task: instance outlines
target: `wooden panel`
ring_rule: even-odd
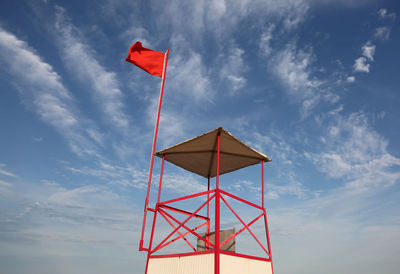
[[[188,256],[178,257],[156,258],[150,258],[149,263],[148,270],[147,274],[214,274],[214,254],[210,253],[210,254]]]
[[[272,274],[271,264],[270,262],[252,259],[240,257],[221,254],[220,261],[220,274]]]

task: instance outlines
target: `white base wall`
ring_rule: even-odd
[[[214,253],[209,253],[207,254],[171,257],[151,258],[149,260],[147,274],[214,274]],[[271,263],[266,261],[223,254],[220,254],[220,274],[272,274]]]

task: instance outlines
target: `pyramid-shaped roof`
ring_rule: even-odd
[[[207,178],[211,178],[216,176],[217,162],[218,133],[220,136],[220,165],[219,174],[223,174],[265,161],[268,162],[272,160],[269,157],[251,148],[221,127],[201,135],[160,151],[155,154],[159,157],[165,156],[166,160],[182,168]]]

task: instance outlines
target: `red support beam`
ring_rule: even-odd
[[[274,274],[273,267],[272,256],[270,240],[268,225],[267,218],[267,214],[265,208],[264,210],[264,214],[263,214],[264,216],[265,226],[267,241],[269,253],[271,261],[272,274]]]
[[[164,87],[166,72],[167,65],[168,61],[169,50],[168,48],[165,54],[162,75],[162,83],[161,83],[159,99],[157,117],[156,122],[153,139],[153,143],[151,157],[149,170],[148,181],[147,191],[144,209],[144,214],[141,234],[141,238],[139,247],[139,251],[144,250],[143,247],[143,241],[146,222],[147,213],[147,209],[149,201],[150,187],[151,189],[152,172],[153,168],[155,151],[158,131],[162,102]],[[147,266],[146,268],[146,274],[147,272]]]
[[[158,191],[158,198],[156,206],[156,212],[154,212],[153,222],[152,227],[149,244],[148,251],[149,249],[147,257],[145,273],[147,273],[149,258],[153,240],[155,227],[156,223],[158,207],[158,205],[160,198],[162,183],[163,171],[165,159],[165,157],[163,157],[162,164],[162,166],[160,174],[160,179]]]
[[[220,274],[220,196],[219,181],[219,177],[220,155],[220,133],[219,131],[217,138],[218,138],[217,143],[217,162],[216,181],[216,185],[215,212],[215,244],[214,263],[214,274]]]
[[[158,251],[174,242],[198,229],[207,224],[205,223],[202,224],[196,227],[190,231],[185,232],[184,234],[173,239],[166,243],[165,243],[159,247],[152,250],[151,253],[150,257],[152,257],[152,254]]]
[[[208,202],[207,207],[207,217],[208,221],[207,221],[206,238],[206,245],[205,250],[209,250],[209,244],[210,230],[210,226],[209,211],[210,207]],[[207,190],[210,191],[210,178],[208,175],[208,186]],[[209,200],[209,194],[208,192],[207,197]]]
[[[178,229],[177,232],[183,239],[195,252],[197,251],[193,246],[185,237],[187,235],[183,235]],[[170,220],[166,217],[164,212],[161,210],[160,209],[160,213],[169,224],[174,228],[176,228]]]
[[[167,241],[172,235],[188,221],[198,212],[211,200],[215,197],[216,194],[215,194],[212,196],[204,203],[183,222],[175,229],[155,248],[153,252],[159,249],[159,247]]]
[[[264,161],[261,162],[262,168],[262,206],[263,210],[265,208],[264,205]]]
[[[227,192],[222,190],[220,190],[220,194],[221,193],[237,200],[247,204],[258,209],[263,210],[263,208],[258,205],[255,204],[247,201],[241,198]]]
[[[183,224],[178,220],[169,214],[165,211],[161,209],[160,208],[160,213],[161,211],[171,219],[181,226],[181,227],[185,228],[188,232],[183,235],[178,237],[163,245],[158,248],[156,248],[150,253],[153,253],[158,250],[175,241],[190,233],[191,233],[197,237],[204,241],[206,241],[207,240],[195,232],[197,229],[207,224],[207,222],[204,223],[193,229],[188,228],[188,227]],[[212,243],[208,243],[210,244],[214,247],[215,247]],[[179,228],[175,231],[179,232]]]
[[[270,253],[266,249],[261,243],[258,239],[250,229],[249,226],[256,222],[259,219],[265,214],[263,213],[262,213],[255,219],[247,225],[244,222],[239,216],[226,201],[222,195],[221,198],[223,201],[227,206],[233,213],[244,226],[243,230],[245,229],[249,230],[248,231],[253,237],[263,250],[270,256]],[[231,237],[229,239],[233,237],[231,235]],[[240,232],[242,232],[241,230]],[[225,242],[224,243],[225,245]]]
[[[184,214],[189,216],[193,213],[186,211],[182,210],[177,208],[165,205],[162,205],[158,206],[164,209],[167,209],[175,212]],[[205,220],[206,220],[210,219],[206,217],[201,215],[195,214],[194,217]]]
[[[170,203],[171,203],[188,199],[201,196],[208,194],[214,193],[216,191],[214,190],[209,190],[211,191],[206,191],[190,195],[174,199],[173,199],[166,201],[160,203],[160,205],[164,205]]]

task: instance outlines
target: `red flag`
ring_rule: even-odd
[[[137,66],[152,75],[162,77],[164,62],[165,53],[160,52],[151,50],[143,47],[140,41],[132,45],[129,51],[129,55],[127,56],[126,61],[131,63]]]

